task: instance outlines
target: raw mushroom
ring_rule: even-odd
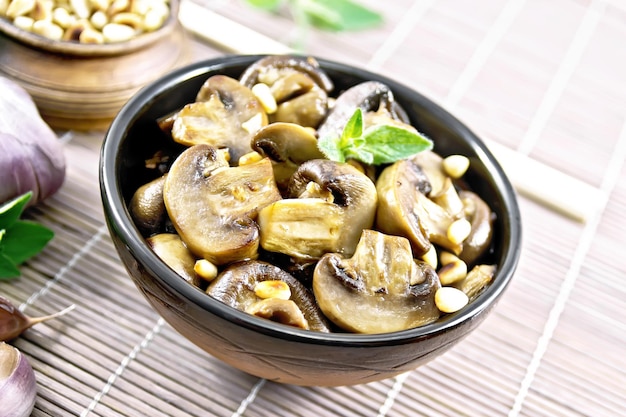
[[[231,161],[238,161],[240,156],[252,151],[250,141],[253,133],[259,128],[268,124],[267,115],[259,101],[250,89],[240,84],[237,80],[224,75],[214,75],[205,82],[198,93],[196,102],[188,104],[181,109],[174,119],[171,132],[173,138],[176,142],[189,146],[202,143],[219,148],[228,148],[231,156]]]
[[[262,261],[247,261],[233,264],[225,269],[207,288],[207,294],[229,305],[242,311],[251,312],[266,318],[286,324],[305,323],[307,329],[325,332],[329,332],[328,323],[317,305],[311,293],[297,280],[292,276],[278,267]],[[277,297],[260,298],[254,290],[258,283],[264,281],[282,281],[288,285],[290,292],[290,296],[288,300]],[[304,318],[304,323],[299,318],[301,314]]]
[[[229,167],[223,153],[213,147],[201,144],[188,148],[174,162],[166,178],[163,191],[165,204],[170,218],[176,230],[191,252],[199,258],[204,258],[216,265],[222,265],[233,261],[256,258],[259,242],[259,230],[254,220],[259,210],[281,197],[274,180],[271,161],[265,157],[257,162],[235,167]]]
[[[464,261],[468,264],[472,264],[479,260],[482,255],[486,253],[490,247],[493,234],[493,223],[495,219],[495,215],[487,204],[476,193],[469,191],[461,191],[459,195],[465,206],[471,226],[471,230],[469,236],[463,241],[463,249],[459,256]]]
[[[408,240],[402,237],[388,235],[372,230],[364,230],[356,251],[352,257],[347,259],[338,254],[330,253],[323,256],[315,268],[313,280],[313,291],[318,304],[326,317],[344,330],[360,333],[383,333],[409,329],[430,323],[438,319],[440,314],[434,302],[435,292],[441,287],[435,270],[426,263],[414,260]]]
[[[150,235],[161,231],[167,218],[167,214],[163,198],[163,186],[165,182],[165,175],[164,175],[145,184],[137,189],[131,199],[129,206],[129,212],[136,225],[144,235]]]
[[[420,257],[427,253],[433,242],[457,254],[461,252],[462,246],[450,240],[447,235],[448,229],[455,219],[443,208],[427,197],[430,192],[430,183],[422,170],[410,160],[401,160],[385,168],[378,178],[376,185],[379,201],[376,218],[376,228],[382,232],[402,236],[408,238],[416,258]]]
[[[302,163],[314,159],[323,159],[324,157],[317,145],[317,139],[313,131],[297,124],[277,122],[268,125],[257,131],[251,142],[252,148],[263,156],[269,157],[273,162],[274,173],[277,184],[281,190],[285,189],[292,175]]]
[[[321,159],[304,162],[293,175],[288,188],[288,198],[269,205],[259,212],[258,222],[261,232],[261,245],[267,251],[283,253],[298,259],[316,259],[328,252],[337,252],[349,257],[353,254],[363,229],[372,227],[376,210],[377,201],[376,188],[368,177],[352,165]]]
[[[171,233],[161,233],[152,236],[146,239],[147,243],[152,249],[164,262],[184,279],[194,285],[199,286],[201,281],[194,271],[194,267],[196,259],[191,253],[177,234]]]
[[[338,96],[332,108],[327,117],[318,129],[318,137],[340,137],[343,130],[346,124],[357,108],[361,108],[364,114],[377,111],[386,111],[392,119],[408,122],[401,115],[403,111],[398,111],[399,106],[396,103],[392,92],[387,85],[376,81],[366,81],[350,88]]]

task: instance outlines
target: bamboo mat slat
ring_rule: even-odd
[[[579,180],[597,191],[597,208],[583,224],[520,194],[524,231],[521,260],[514,280],[492,315],[463,342],[421,368],[391,379],[362,385],[332,388],[280,385],[249,376],[211,357],[181,337],[153,311],[125,273],[105,228],[98,184],[98,158],[103,132],[61,132],[68,162],[66,183],[57,195],[27,212],[30,217],[51,227],[57,235],[44,252],[23,266],[21,279],[0,283],[0,292],[32,315],[49,314],[74,304],[76,308],[64,317],[34,327],[14,342],[27,356],[37,374],[38,396],[33,416],[129,417],[190,416],[356,416],[405,417],[422,416],[597,417],[622,415],[626,409],[626,285],[626,221],[626,86],[623,75],[626,71],[626,7],[617,0],[505,0],[456,1],[452,0],[399,0],[383,4],[375,0],[360,1],[386,14],[383,27],[362,33],[311,32],[305,42],[308,53],[370,69],[411,86],[449,109],[482,137]],[[299,33],[288,16],[255,12],[241,1],[194,0],[199,5],[284,44],[296,40]],[[201,39],[194,39],[191,49],[196,60],[228,53]]]

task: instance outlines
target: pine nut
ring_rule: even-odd
[[[277,104],[275,99],[271,92],[270,87],[266,84],[262,83],[258,83],[253,86],[251,90],[256,97],[260,102],[267,114],[271,114],[276,112],[277,108]]]
[[[471,224],[466,218],[461,218],[451,223],[447,230],[447,237],[453,244],[457,245],[462,243],[469,235],[471,231]]]
[[[467,296],[464,292],[453,287],[442,287],[435,292],[435,304],[439,310],[445,313],[453,313],[459,311],[468,304],[469,300]]]
[[[6,11],[6,15],[10,18],[14,19],[18,16],[22,16],[28,14],[34,9],[35,5],[35,0],[14,0],[9,3]]]
[[[254,290],[255,294],[260,298],[265,299],[273,298],[285,300],[289,300],[291,296],[291,291],[289,286],[286,282],[279,280],[264,280],[256,283]]]
[[[29,31],[32,31],[32,28],[35,21],[31,18],[26,16],[18,16],[14,19],[13,23],[15,26],[21,29]]]
[[[197,275],[201,278],[209,282],[214,280],[218,275],[218,270],[216,266],[211,262],[205,259],[200,259],[195,262],[194,266],[194,270]]]
[[[442,162],[444,171],[451,177],[455,179],[461,178],[464,175],[468,168],[470,163],[469,159],[463,155],[451,155],[445,158],[444,158]]]
[[[62,28],[54,23],[48,20],[40,20],[34,22],[32,29],[33,32],[49,39],[56,40],[61,40],[63,36],[64,32]]]
[[[422,260],[431,266],[435,269],[437,268],[438,264],[437,255],[437,251],[434,245],[431,245],[430,249],[423,255],[422,256]]]
[[[106,42],[111,43],[123,42],[129,40],[135,36],[136,31],[132,27],[125,25],[114,23],[107,23],[102,29],[102,33]]]
[[[243,155],[239,158],[238,164],[239,166],[251,164],[259,161],[264,158],[263,157],[262,155],[257,152],[253,151]]]
[[[108,22],[109,24],[109,19],[105,12],[98,10],[91,15],[90,21],[93,27],[101,30]]]
[[[464,279],[467,275],[467,264],[462,260],[457,258],[457,259],[444,265],[439,269],[438,274],[440,281],[442,285],[450,285],[454,283],[458,282]]]

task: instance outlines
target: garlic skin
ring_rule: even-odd
[[[1,341],[0,346],[0,401],[1,407],[0,414],[4,417],[29,417],[34,407],[37,393],[36,379],[33,369],[24,355],[16,348]]]

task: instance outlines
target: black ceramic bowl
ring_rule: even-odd
[[[496,215],[493,253],[488,261],[499,265],[493,282],[477,299],[457,313],[446,315],[435,323],[406,331],[369,335],[315,332],[294,328],[250,315],[225,305],[181,279],[152,252],[129,216],[127,205],[135,189],[148,180],[143,162],[166,143],[154,120],[193,101],[202,83],[210,76],[218,73],[236,77],[260,56],[227,56],[194,64],[176,71],[145,87],[126,104],[112,123],[102,146],[100,166],[100,186],[106,219],[115,247],[134,282],[156,311],[184,337],[225,362],[248,373],[274,381],[303,385],[351,385],[384,379],[414,369],[448,350],[478,326],[492,310],[513,276],[521,247],[521,221],[515,194],[503,171],[481,140],[449,113],[412,89],[379,75],[346,65],[319,59],[321,66],[333,80],[337,91],[366,80],[378,80],[389,86],[415,126],[434,140],[435,150],[442,155],[463,154],[471,159],[471,168],[464,176],[473,189],[489,203]]]

